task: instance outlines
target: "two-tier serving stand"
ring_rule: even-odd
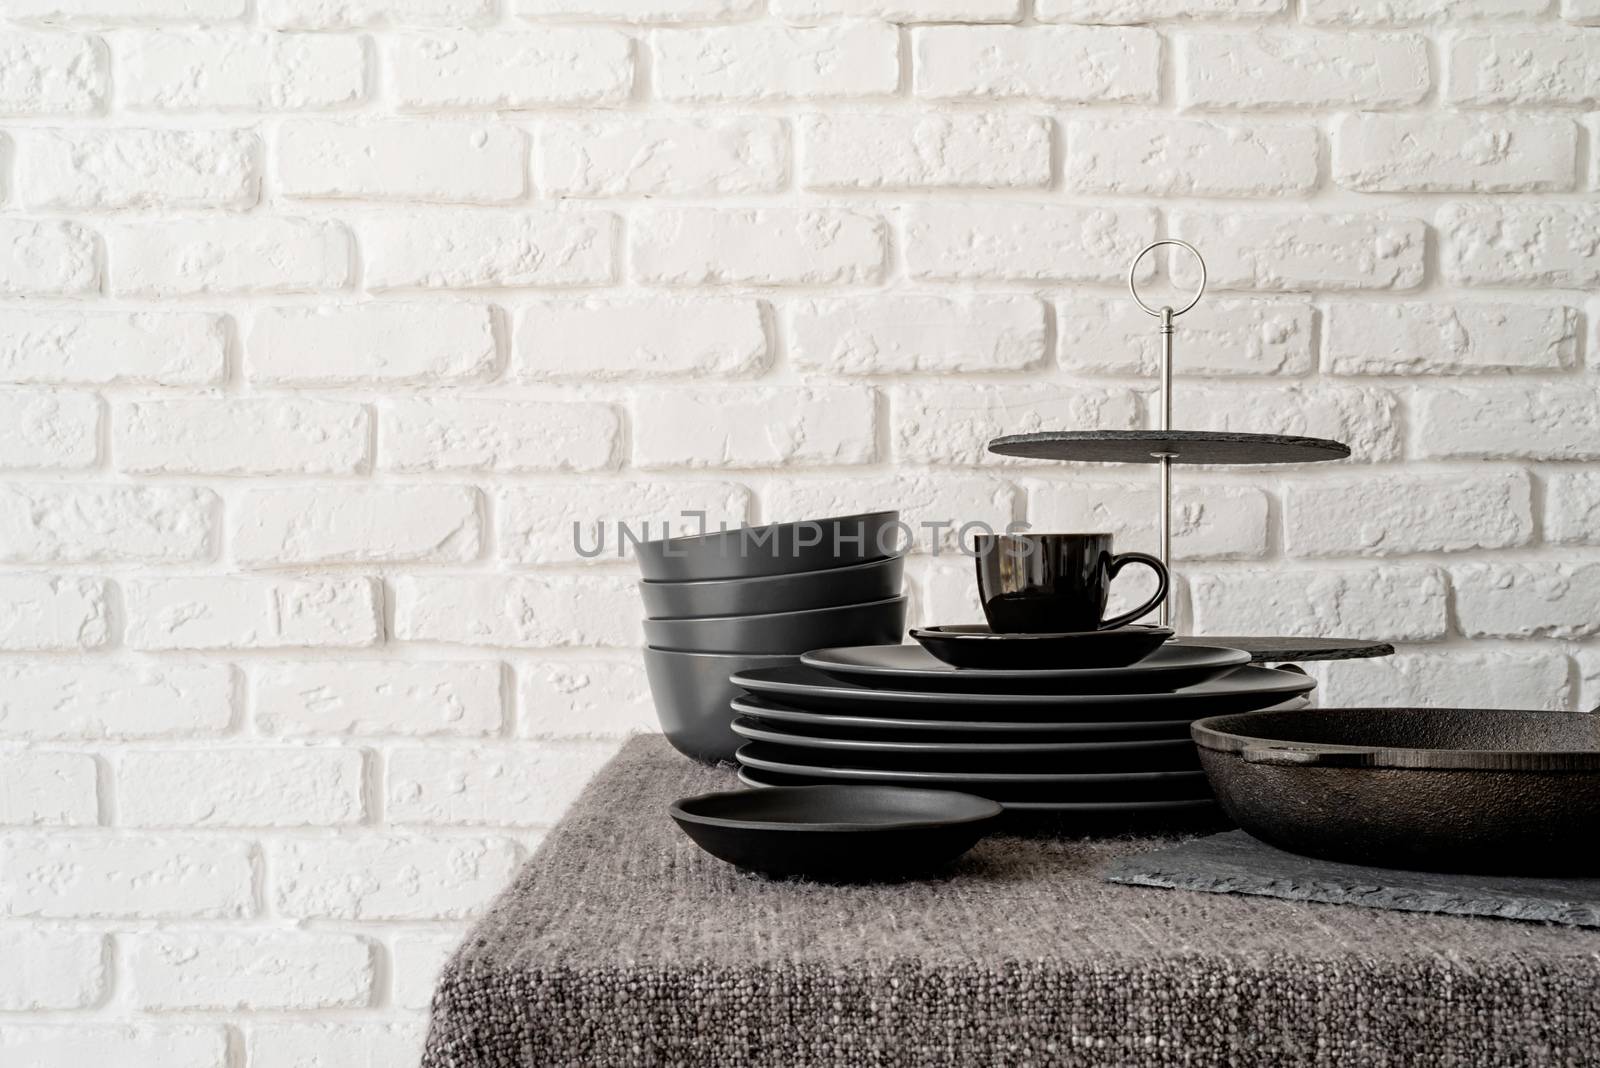
[[[1160,386],[1155,430],[1063,430],[1004,436],[989,441],[988,450],[1001,455],[1058,461],[1157,464],[1159,471],[1159,558],[1171,571],[1172,509],[1172,469],[1175,464],[1238,465],[1318,462],[1348,458],[1350,447],[1334,440],[1299,436],[1173,429],[1173,351],[1174,321],[1197,306],[1206,288],[1206,266],[1198,251],[1186,242],[1169,238],[1153,242],[1138,253],[1128,270],[1128,290],[1139,308],[1160,321]],[[1260,636],[1207,636],[1207,641],[1248,650],[1256,661],[1275,662],[1346,659],[1389,655],[1394,649],[1387,643],[1344,638],[1295,638]],[[1198,264],[1199,280],[1192,297],[1180,307],[1154,307],[1142,298],[1137,287],[1137,268],[1148,254],[1169,245],[1189,252]],[[1160,622],[1166,626],[1171,620],[1170,598],[1160,606]]]

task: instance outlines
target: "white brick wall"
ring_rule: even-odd
[[[724,195],[780,191],[788,171],[788,138],[784,123],[774,118],[736,116],[728,119],[687,119],[680,122],[648,121],[623,117],[583,121],[552,121],[539,124],[534,169],[537,187],[546,195],[591,197]]]
[[[260,177],[260,143],[254,134],[245,131],[123,130],[39,129],[19,132],[19,170],[16,181],[19,199],[30,208],[91,212],[145,208],[248,208],[258,201]]]
[[[166,919],[179,918],[245,918],[254,914],[252,847],[247,842],[216,838],[124,835],[113,838],[56,835],[52,837],[11,837],[0,849],[0,861],[9,874],[2,904],[6,916]]]
[[[232,933],[211,929],[175,929],[124,936],[129,980],[135,1002],[141,1008],[156,1011],[217,1010],[222,1012],[359,1008],[371,1004],[376,977],[373,943],[361,937],[323,932]]]
[[[310,120],[283,124],[278,133],[276,178],[283,195],[300,198],[500,203],[519,199],[525,192],[527,147],[524,132],[512,127],[457,123],[408,123],[356,124]]]
[[[1206,252],[1212,293],[1178,328],[1179,422],[1189,426],[1338,436],[1356,450],[1349,465],[1180,473],[1177,604],[1195,630],[1358,634],[1401,643],[1394,659],[1319,666],[1324,702],[1591,707],[1600,701],[1600,206],[1600,4],[1571,0],[0,0],[0,960],[28,962],[0,972],[0,1063],[43,1068],[376,1068],[413,1062],[434,974],[464,929],[624,735],[652,727],[630,563],[575,553],[571,524],[739,522],[899,504],[908,518],[1109,529],[1130,549],[1153,544],[1154,473],[1005,461],[983,452],[990,435],[1056,427],[1138,427],[1151,415],[1157,336],[1122,290],[1128,257],[1155,236],[1185,236]],[[907,572],[926,622],[974,619],[970,568],[927,531]]]

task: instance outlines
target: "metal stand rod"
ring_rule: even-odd
[[[1162,307],[1160,312],[1161,318],[1160,328],[1161,340],[1159,430],[1165,431],[1171,429],[1172,406],[1172,359],[1174,326],[1173,321],[1174,316],[1173,309],[1169,307]]]
[[[1152,242],[1140,251],[1129,266],[1127,281],[1129,292],[1140,309],[1160,319],[1161,350],[1160,355],[1160,389],[1157,415],[1159,431],[1172,430],[1173,382],[1173,319],[1190,311],[1203,295],[1206,283],[1206,266],[1198,251],[1186,242],[1171,237]],[[1194,256],[1199,269],[1198,284],[1192,297],[1178,310],[1163,305],[1159,310],[1149,305],[1140,297],[1136,283],[1138,266],[1146,254],[1164,245],[1182,248]],[[1172,533],[1172,496],[1171,467],[1178,454],[1172,450],[1151,453],[1159,462],[1160,487],[1160,505],[1159,558],[1168,571],[1169,579],[1173,579],[1171,555]],[[1159,606],[1158,618],[1161,625],[1170,626],[1173,617],[1171,594]]]
[[[1170,581],[1171,515],[1171,476],[1172,454],[1160,454],[1159,464],[1160,478],[1160,548],[1159,557],[1164,565],[1168,566]],[[1163,626],[1169,626],[1171,622],[1171,593],[1162,601],[1158,610],[1158,623]]]
[[[1173,309],[1169,306],[1161,308],[1161,323],[1160,390],[1158,412],[1159,430],[1171,430],[1172,402],[1172,379]],[[1172,527],[1172,491],[1171,474],[1173,453],[1159,453],[1160,505],[1159,559],[1167,567],[1170,579],[1172,570],[1171,553]],[[1171,625],[1171,598],[1170,594],[1159,606],[1158,621],[1161,626]]]

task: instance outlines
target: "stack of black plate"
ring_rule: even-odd
[[[1198,644],[1168,644],[1129,666],[1038,670],[987,670],[954,667],[911,645],[823,649],[809,653],[796,665],[738,672],[732,679],[745,693],[734,701],[734,731],[747,740],[737,753],[743,780],[754,786],[851,782],[954,789],[991,798],[1012,811],[1079,817],[1213,815],[1216,811],[1188,726],[1202,716],[1251,711],[1302,698],[1316,683],[1300,672],[1247,665],[1248,652]]]

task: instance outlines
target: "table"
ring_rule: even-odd
[[[1600,1062],[1600,931],[1113,885],[1098,874],[1108,860],[1158,841],[996,837],[983,842],[942,879],[868,888],[776,883],[741,873],[701,853],[670,823],[665,807],[676,797],[734,786],[732,769],[694,766],[653,735],[633,739],[601,773],[469,936],[440,977],[423,1068],[528,1068],[547,1065],[793,1066],[1214,1065],[1550,1065]]]

